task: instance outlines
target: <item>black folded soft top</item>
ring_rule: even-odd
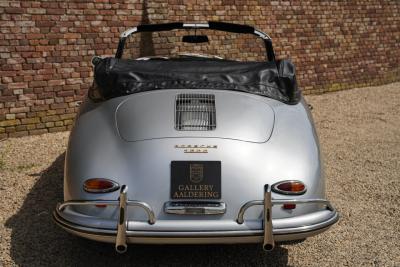
[[[95,61],[94,74],[98,92],[103,99],[108,99],[140,92],[156,90],[175,89],[200,89],[240,91],[265,96],[289,104],[296,104],[300,101],[301,95],[297,85],[294,65],[288,60],[284,60],[260,62],[243,62],[214,59],[199,60],[195,59],[178,59],[164,60],[160,59],[142,60],[121,59],[109,57]]]

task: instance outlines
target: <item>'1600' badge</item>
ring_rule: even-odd
[[[203,165],[201,164],[190,164],[190,181],[194,183],[198,183],[202,181],[204,176],[203,175]]]

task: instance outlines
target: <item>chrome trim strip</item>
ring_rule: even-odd
[[[200,202],[193,203],[187,202],[169,201],[164,204],[164,212],[169,214],[188,215],[218,215],[226,213],[226,203],[222,202],[209,203],[205,202],[204,203]]]
[[[283,204],[325,204],[330,211],[335,211],[329,201],[322,199],[271,199],[272,205]],[[238,224],[243,224],[244,220],[244,215],[247,209],[253,206],[262,205],[264,205],[264,201],[260,200],[255,200],[247,202],[240,208],[240,209],[236,220]]]
[[[316,230],[329,227],[335,223],[339,220],[339,216],[337,212],[336,211],[332,211],[333,214],[332,217],[325,221],[316,224],[310,225],[306,225],[293,228],[284,228],[274,229],[274,235],[280,235],[293,234],[310,232]]]
[[[186,28],[209,28],[209,24],[207,23],[183,23],[183,27]]]
[[[57,206],[57,210],[60,212],[64,210],[67,206],[87,206],[100,205],[119,206],[119,201],[117,200],[75,200],[71,201],[67,201],[63,203],[58,203]],[[130,206],[139,207],[143,209],[144,209],[147,214],[148,218],[148,223],[150,224],[154,224],[156,220],[154,212],[150,205],[144,202],[133,200],[127,200],[125,205]]]
[[[262,241],[263,230],[237,231],[215,231],[193,232],[172,232],[144,231],[132,231],[128,230],[127,233],[128,240],[133,237],[138,238],[191,238],[224,237],[233,237],[258,236],[260,237],[259,241]],[[292,228],[277,229],[273,229],[273,233],[276,240],[280,240],[280,236],[302,234],[322,230],[320,229],[325,229],[325,230],[338,221],[339,217],[335,211],[328,220],[313,225],[309,225]],[[87,227],[67,221],[59,215],[57,209],[53,214],[53,218],[59,226],[75,231],[102,236],[109,236],[114,239],[117,232],[116,230],[103,229],[99,228]]]
[[[71,206],[84,206],[99,205],[103,205],[118,206],[119,204],[119,202],[114,200],[73,200],[71,201],[66,201],[62,203],[58,203],[57,205],[57,209],[60,211],[63,211],[66,207]]]

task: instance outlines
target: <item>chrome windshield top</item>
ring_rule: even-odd
[[[267,34],[251,26],[233,23],[219,22],[210,21],[206,23],[186,23],[178,22],[155,24],[139,25],[135,27],[129,29],[125,31],[120,35],[120,39],[115,57],[117,58],[121,58],[123,54],[124,49],[126,40],[130,35],[141,32],[150,32],[169,31],[179,29],[208,29],[236,33],[247,34],[251,34],[263,39],[267,53],[267,57],[269,61],[275,61],[275,56],[273,48],[272,43],[271,37]]]
[[[135,33],[139,32],[164,31],[176,29],[209,29],[225,31],[229,32],[242,33],[248,33],[253,34],[264,39],[272,39],[269,35],[261,31],[250,26],[231,23],[219,22],[197,23],[183,23],[178,22],[178,23],[153,24],[147,25],[140,25],[129,29],[123,32],[120,36],[122,38],[126,38]]]

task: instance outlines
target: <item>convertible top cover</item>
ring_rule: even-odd
[[[105,100],[117,97],[146,91],[170,89],[194,89],[229,90],[240,91],[265,96],[289,104],[296,104],[300,101],[301,93],[297,85],[294,65],[288,60],[261,62],[244,62],[215,59],[205,59],[183,58],[165,60],[161,59],[141,60],[110,58],[99,59],[94,61],[94,72],[96,88],[101,98]]]

